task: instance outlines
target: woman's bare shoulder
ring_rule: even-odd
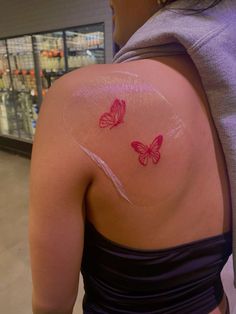
[[[156,195],[150,187],[160,185],[160,190],[164,189],[163,180],[158,183],[158,179],[173,168],[173,160],[170,156],[175,156],[175,164],[178,163],[178,175],[175,167],[175,183],[186,179],[190,159],[196,146],[189,144],[194,136],[192,117],[195,116],[195,130],[199,124],[196,103],[199,101],[190,84],[177,71],[163,63],[152,60],[141,60],[127,63],[106,65],[97,65],[70,73],[67,77],[73,87],[70,92],[71,96],[70,101],[65,102],[62,109],[65,129],[78,148],[83,150],[94,162],[94,168],[106,164],[106,173],[112,173],[113,181],[118,179],[126,188],[125,194],[137,199],[147,199],[146,195]],[[129,181],[131,177],[136,177],[135,185]],[[120,192],[124,192],[119,184]],[[137,195],[137,190],[142,196]],[[140,186],[144,187],[140,192]],[[155,175],[158,170],[159,176]],[[144,177],[144,168],[146,169]]]

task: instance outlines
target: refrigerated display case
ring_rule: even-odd
[[[10,142],[6,139],[15,139],[12,150],[17,146],[17,151],[23,150],[27,147],[28,153],[31,149],[36,127],[38,115],[43,98],[54,81],[66,73],[84,66],[97,63],[105,63],[104,30],[104,23],[99,23],[91,25],[74,27],[67,29],[38,33],[0,40],[0,147],[8,146]],[[28,146],[24,144],[32,144]]]
[[[73,28],[68,30],[44,33],[42,34],[36,34],[32,36],[35,49],[33,49],[39,65],[41,75],[41,80],[40,85],[43,98],[46,94],[46,93],[55,80],[68,72],[90,64],[101,63],[105,63],[104,42],[104,24],[97,24],[86,26]]]
[[[101,63],[105,63],[104,48],[104,34],[103,25],[98,25],[94,26],[79,27],[74,29],[67,30],[65,33],[66,37],[67,57],[68,65],[68,70],[70,71],[90,64]]]
[[[13,97],[15,101],[16,113],[17,117],[19,138],[29,140],[33,139],[33,136],[35,132],[36,120],[36,113],[34,108],[37,104],[37,94],[38,96],[35,74],[34,58],[33,53],[32,41],[31,36],[23,36],[21,37],[7,39],[7,45],[9,57],[11,78],[12,78],[13,90]]]
[[[12,89],[12,85],[10,73],[9,63],[9,59],[7,51],[6,40],[0,40],[0,135],[14,137],[18,137],[19,135],[17,123],[16,109],[15,106],[14,95]]]
[[[35,44],[35,52],[39,58],[39,62],[41,77],[42,90],[42,94],[44,97],[48,89],[56,79],[66,73],[64,51],[64,43],[63,32],[61,31],[59,32],[54,32],[41,34],[33,35],[33,40]]]

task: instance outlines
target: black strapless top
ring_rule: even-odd
[[[153,250],[141,250],[131,249],[110,241],[96,231],[92,224],[86,221],[84,250],[81,270],[84,281],[85,294],[83,302],[83,309],[85,314],[92,313],[100,313],[119,314],[123,313],[168,314],[207,314],[218,306],[224,293],[220,276],[221,271],[232,252],[232,239],[231,232],[165,249]]]

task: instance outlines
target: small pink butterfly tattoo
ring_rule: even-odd
[[[104,128],[108,127],[111,129],[119,124],[125,122],[123,121],[126,110],[126,104],[124,100],[115,99],[115,100],[112,105],[109,112],[104,113],[100,118],[99,122],[99,126],[102,128]]]
[[[163,136],[162,135],[158,135],[149,146],[142,143],[138,141],[133,141],[131,144],[131,145],[138,154],[139,152],[139,162],[144,166],[146,166],[148,163],[149,158],[151,158],[153,163],[156,164],[157,164],[160,158],[160,154],[159,150],[162,144],[163,140]]]

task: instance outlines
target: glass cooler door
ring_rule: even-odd
[[[96,25],[76,27],[76,28],[65,31],[66,35],[66,44],[67,50],[66,52],[68,68],[69,71],[92,64],[101,63],[105,63],[104,42],[104,23],[96,24]]]
[[[41,76],[42,94],[44,96],[54,81],[61,76],[66,73],[64,53],[64,47],[63,32],[61,31],[56,32],[40,34],[33,35],[34,47],[36,47],[36,53],[39,60],[39,64]]]
[[[9,56],[10,65],[10,69],[13,87],[13,97],[15,104],[16,108],[16,112],[18,124],[18,135],[21,139],[25,139],[32,140],[35,130],[38,111],[37,98],[37,88],[35,74],[34,64],[34,60],[31,36],[16,37],[18,38],[7,39],[7,44]]]
[[[17,122],[16,109],[14,103],[14,95],[12,89],[12,84],[10,74],[9,61],[7,53],[6,40],[0,40],[0,135],[16,137],[16,139],[19,135],[18,131]]]

